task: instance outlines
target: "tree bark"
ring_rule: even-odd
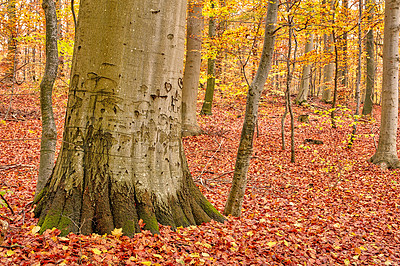
[[[224,217],[206,200],[194,183],[189,172],[181,140],[181,94],[180,81],[183,65],[186,0],[151,1],[81,0],[72,67],[71,80],[62,147],[51,178],[36,200],[38,204],[35,210],[42,231],[55,227],[60,229],[63,235],[69,232],[88,234],[95,232],[101,234],[108,233],[115,228],[122,228],[125,235],[131,236],[139,230],[138,220],[142,219],[147,229],[154,233],[159,232],[158,223],[175,227],[204,223],[212,220],[223,221]]]
[[[182,100],[182,132],[183,136],[197,135],[201,134],[201,130],[197,122],[196,109],[198,89],[199,85],[201,62],[202,32],[203,27],[202,4],[197,2],[197,0],[190,0],[188,6],[187,33],[187,42],[185,67],[183,77]]]
[[[226,215],[240,216],[247,182],[246,177],[253,148],[253,142],[255,125],[257,121],[259,101],[271,66],[275,41],[275,32],[277,17],[278,1],[271,1],[268,5],[263,49],[259,66],[255,78],[249,87],[247,98],[245,116],[236,161],[232,185],[224,211],[225,216]]]
[[[51,175],[54,165],[57,136],[57,130],[53,114],[52,97],[52,93],[55,80],[57,76],[58,68],[58,58],[57,35],[57,19],[56,8],[54,0],[43,0],[42,6],[45,12],[46,24],[46,63],[44,75],[40,85],[40,98],[42,121],[42,131],[40,157],[40,161],[38,178],[36,190],[36,195],[41,191]]]
[[[15,73],[16,65],[17,59],[16,61],[17,45],[17,29],[16,6],[16,0],[7,0],[7,14],[8,18],[7,25],[8,34],[7,47],[8,49],[6,58],[6,62],[5,77],[9,84],[15,83]]]
[[[329,62],[324,65],[324,74],[322,90],[322,100],[326,102],[330,102],[332,95],[332,88],[331,84],[333,80],[334,72],[334,63],[330,62]],[[324,53],[330,56],[333,52],[333,37],[332,33],[328,34],[324,33]],[[334,1],[330,0],[329,4],[330,6],[328,17],[332,17],[330,20],[330,24],[334,23],[333,17],[334,15]],[[333,11],[333,14],[330,13]]]
[[[366,38],[366,63],[367,65],[365,98],[362,113],[363,115],[367,115],[372,113],[373,105],[373,95],[375,79],[375,72],[374,49],[374,30],[372,27],[374,12],[374,0],[367,0],[368,18],[368,23],[371,25],[367,33]]]
[[[212,50],[211,48],[210,54],[208,59],[207,76],[207,85],[206,89],[204,102],[201,110],[201,114],[206,115],[212,115],[212,109],[213,99],[215,87],[215,67],[216,55],[214,55]],[[216,21],[214,17],[210,17],[209,24],[209,37],[212,41],[214,38],[216,34]],[[212,0],[212,8],[214,8],[214,4]]]
[[[302,104],[303,102],[307,102],[309,90],[311,75],[311,64],[307,64],[303,66],[303,68],[301,80],[301,84],[299,92],[296,98],[296,103],[298,104]],[[313,34],[310,34],[308,38],[307,42],[305,46],[305,54],[310,53],[313,49]]]
[[[379,165],[382,169],[391,168],[400,168],[400,162],[397,153],[396,143],[398,119],[398,107],[399,57],[399,42],[400,20],[400,0],[386,0],[385,3],[384,41],[383,48],[383,73],[382,96],[382,107],[379,142],[377,150],[370,160],[373,163]]]
[[[334,64],[330,62],[324,66],[323,71],[323,77],[322,96],[322,100],[326,102],[330,101],[332,96],[332,92],[331,85],[333,79],[334,71]],[[328,34],[324,34],[324,47],[325,53],[332,53],[333,49],[333,38],[332,34],[326,35]]]

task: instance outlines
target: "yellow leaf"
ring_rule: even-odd
[[[359,255],[361,254],[361,249],[356,247],[357,248],[354,248],[355,253]]]
[[[6,121],[4,120],[0,120],[0,123],[4,124],[5,125],[6,125]]]
[[[270,242],[267,243],[267,244],[270,248],[274,247],[277,243],[277,242],[270,241]]]
[[[61,248],[65,251],[68,250],[68,246],[64,246]]]
[[[202,256],[205,257],[209,257],[211,256],[207,253],[202,253]]]
[[[255,234],[251,231],[250,231],[246,233],[248,236],[253,236]]]
[[[163,259],[163,257],[161,255],[157,254],[153,254],[154,257],[161,259]]]
[[[285,246],[289,247],[287,246],[289,246],[289,242],[285,240],[284,241]]]
[[[113,236],[120,237],[123,235],[122,228],[116,228],[112,231],[111,232],[111,233]]]
[[[197,258],[200,257],[199,253],[193,253],[189,255],[189,256],[193,258]]]
[[[150,266],[152,263],[151,261],[145,261],[141,262],[141,264]]]
[[[345,265],[350,265],[350,261],[347,259],[345,259],[344,262]]]
[[[6,254],[7,256],[11,256],[15,254],[16,253],[12,250],[8,250]]]
[[[367,250],[364,246],[360,246],[359,249],[365,251]]]
[[[40,226],[34,226],[31,231],[33,235],[34,234],[35,234],[39,232],[41,228]]]
[[[99,255],[103,252],[96,248],[93,248],[92,251],[94,254]]]

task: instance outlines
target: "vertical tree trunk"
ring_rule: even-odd
[[[332,91],[331,84],[333,79],[334,71],[334,64],[332,63],[328,63],[324,66],[323,71],[323,77],[322,96],[322,100],[326,102],[330,101],[332,96]],[[324,34],[324,49],[326,54],[331,54],[333,50],[333,38],[331,34]]]
[[[375,72],[374,49],[374,30],[372,26],[374,14],[374,0],[367,0],[368,18],[368,22],[370,26],[367,33],[366,38],[366,62],[367,66],[366,75],[366,86],[364,103],[363,107],[362,114],[365,115],[371,114],[373,107],[373,97],[375,78]]]
[[[354,114],[354,117],[353,130],[351,134],[350,139],[348,146],[348,148],[351,148],[354,142],[356,134],[358,118],[356,117],[359,115],[360,103],[361,98],[360,95],[361,75],[361,71],[362,71],[361,67],[362,51],[362,33],[361,29],[362,17],[362,7],[363,5],[362,0],[359,0],[359,10],[358,31],[358,55],[357,74],[356,87],[355,96],[356,106]]]
[[[338,76],[339,74],[338,80],[342,86],[343,87],[347,87],[348,83],[348,54],[347,50],[348,42],[348,35],[347,31],[346,31],[342,33],[342,34],[338,41],[339,41],[341,49],[339,69]],[[342,3],[343,10],[343,14],[340,19],[346,20],[347,19],[349,15],[348,8],[348,4],[349,4],[348,0],[343,0]]]
[[[7,25],[8,34],[7,45],[8,49],[6,59],[6,64],[5,77],[9,84],[15,83],[15,73],[17,58],[16,59],[17,47],[17,29],[16,6],[16,0],[7,0],[7,14],[8,18]]]
[[[268,5],[263,49],[259,66],[255,78],[249,87],[247,98],[245,116],[236,161],[232,186],[225,206],[224,213],[226,215],[240,216],[246,186],[247,182],[246,177],[253,148],[253,141],[255,125],[257,120],[259,102],[263,88],[271,66],[275,41],[275,32],[277,17],[278,1],[271,1]]]
[[[330,101],[332,96],[332,84],[334,73],[334,63],[330,62],[329,62],[324,65],[324,76],[322,90],[322,100],[326,102]],[[324,33],[324,53],[329,57],[332,55],[333,51],[333,36],[331,33],[329,34]],[[334,2],[333,0],[329,0],[329,6],[330,4],[329,12],[328,16],[334,16]],[[330,24],[330,25],[333,24],[333,20],[331,19],[330,18],[329,23],[327,19],[326,22]],[[325,0],[322,2],[326,2]],[[333,12],[333,14],[330,13]]]
[[[57,136],[57,131],[53,113],[52,98],[53,85],[57,76],[58,66],[57,28],[57,17],[55,4],[54,0],[43,0],[42,6],[45,12],[46,24],[46,63],[44,75],[40,85],[40,97],[42,121],[42,131],[40,157],[39,173],[36,191],[36,195],[41,191],[51,175],[54,165]]]
[[[400,20],[400,0],[385,0],[384,42],[383,47],[383,73],[382,96],[382,107],[379,142],[377,150],[370,160],[373,163],[378,165],[382,168],[400,168],[400,162],[398,157],[396,144],[398,120],[398,98],[399,94],[398,90],[399,86],[399,42]]]
[[[206,115],[211,115],[212,113],[212,106],[215,87],[215,67],[216,55],[214,55],[212,49],[211,49],[208,60],[207,75],[207,85],[206,89],[204,102],[201,110],[201,114]],[[209,24],[209,38],[210,38],[212,42],[216,34],[216,21],[214,17],[210,17]],[[214,8],[214,3],[215,2],[211,1],[212,8]]]
[[[196,111],[197,98],[200,74],[201,62],[202,31],[203,28],[202,3],[197,3],[197,0],[190,0],[188,6],[187,33],[186,59],[183,77],[182,100],[182,136],[197,135],[201,134],[201,130],[197,122]]]
[[[158,223],[176,227],[207,222],[211,220],[223,221],[224,217],[206,200],[191,178],[181,141],[181,76],[183,65],[186,0],[141,1],[97,0],[81,0],[77,26],[69,96],[61,151],[51,178],[35,201],[39,203],[35,210],[42,231],[55,227],[60,229],[63,235],[72,232],[87,234],[95,232],[101,234],[108,233],[115,228],[122,228],[125,235],[130,236],[139,231],[138,220],[143,219],[146,229],[158,233]]]
[[[302,104],[303,102],[307,102],[310,84],[311,76],[311,64],[307,64],[303,66],[303,68],[301,80],[301,84],[299,92],[296,98],[296,103],[298,104]],[[305,55],[313,50],[313,34],[310,34],[308,38],[307,42],[305,46]]]

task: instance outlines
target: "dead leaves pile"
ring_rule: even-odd
[[[130,239],[122,235],[119,229],[114,230],[111,235],[71,235],[59,237],[59,229],[49,230],[42,235],[37,234],[36,222],[27,204],[32,200],[36,171],[26,167],[12,168],[0,171],[0,190],[12,190],[4,195],[14,211],[14,217],[5,205],[0,210],[2,217],[8,217],[10,225],[5,241],[0,248],[0,265],[206,265],[396,265],[400,264],[400,171],[383,171],[365,161],[374,154],[374,140],[377,136],[372,137],[370,132],[375,132],[379,122],[365,122],[358,125],[358,137],[352,150],[346,149],[346,142],[352,120],[343,115],[343,127],[331,128],[327,117],[313,112],[312,108],[295,107],[296,115],[307,113],[311,117],[308,125],[296,121],[296,164],[290,164],[289,149],[281,151],[280,120],[283,109],[282,102],[268,101],[268,96],[261,104],[258,131],[248,177],[248,186],[241,218],[230,218],[223,224],[213,222],[196,227],[180,228],[174,232],[168,227],[161,227],[160,235],[152,235],[146,230]],[[184,139],[188,160],[193,177],[202,191],[217,208],[222,211],[229,191],[244,111],[244,98],[218,99],[218,94],[212,116],[199,117],[199,122],[206,134]],[[38,166],[39,141],[6,142],[2,141],[0,147],[3,165]],[[33,130],[39,138],[40,120],[19,121],[9,121],[0,125],[1,139],[24,138]],[[302,142],[309,138],[323,140],[323,145],[307,145]],[[58,126],[62,128],[62,108],[58,107]],[[286,137],[289,144],[289,123],[289,119],[286,124]],[[330,109],[322,103],[317,103],[320,108]]]

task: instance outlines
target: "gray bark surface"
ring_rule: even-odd
[[[399,62],[399,42],[400,20],[400,0],[386,0],[385,3],[384,41],[383,48],[383,73],[382,96],[382,106],[380,132],[378,146],[377,150],[370,160],[373,163],[378,165],[382,168],[400,168],[400,162],[398,157],[396,144],[398,120],[398,102]]]
[[[182,100],[182,132],[183,136],[197,135],[201,134],[201,130],[197,122],[196,110],[198,89],[200,76],[201,62],[202,32],[203,28],[202,5],[194,2],[196,1],[190,0],[188,6],[187,33],[187,48],[185,65],[183,77]]]
[[[309,90],[311,75],[311,66],[312,65],[308,64],[303,66],[301,81],[300,89],[298,94],[296,98],[296,103],[300,104],[304,102],[307,102]],[[313,34],[310,34],[306,44],[305,47],[305,55],[313,50]]]
[[[169,225],[173,228],[207,222],[211,220],[223,221],[224,217],[206,200],[194,183],[189,172],[181,140],[181,79],[183,64],[186,0],[144,1],[82,0],[77,25],[71,80],[62,147],[52,177],[36,200],[38,204],[35,210],[42,231],[55,227],[60,229],[63,235],[69,232],[88,234],[95,232],[100,234],[109,233],[115,228],[122,228],[124,234],[130,236],[139,231],[138,220],[143,219],[146,229],[158,233],[158,223]]]
[[[232,186],[225,206],[224,213],[226,215],[240,216],[247,182],[246,176],[248,171],[249,164],[253,149],[253,142],[255,126],[257,121],[259,102],[264,85],[268,76],[269,71],[271,67],[275,40],[275,32],[277,17],[278,5],[278,1],[271,1],[268,5],[263,49],[258,69],[255,78],[249,87],[247,98],[245,116],[236,161]]]
[[[362,113],[363,115],[367,115],[372,113],[373,105],[373,97],[375,78],[375,71],[374,48],[374,29],[370,28],[367,33],[366,38],[366,62],[367,66],[366,71],[366,86],[364,103]],[[373,23],[374,9],[374,0],[368,0],[368,7],[367,5],[368,13],[368,22],[372,24]]]
[[[208,66],[207,67],[207,83],[204,102],[202,106],[201,113],[203,115],[212,115],[212,108],[215,86],[215,77],[216,71],[215,69],[216,61],[215,57],[210,57],[207,62]],[[209,24],[209,38],[212,39],[215,37],[216,33],[216,21],[214,17],[210,17]],[[212,2],[212,7],[213,9],[214,5]]]
[[[40,98],[42,122],[42,131],[40,155],[40,161],[38,178],[36,190],[36,195],[41,191],[51,175],[54,165],[57,136],[57,130],[54,118],[52,102],[52,93],[55,80],[57,76],[58,68],[58,58],[57,35],[57,19],[56,8],[54,0],[44,0],[42,4],[45,13],[46,23],[46,63],[44,75],[40,85]]]

